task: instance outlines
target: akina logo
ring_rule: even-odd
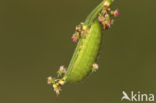
[[[122,95],[121,101],[126,101],[139,102],[143,102],[144,101],[149,102],[153,102],[155,99],[155,95],[152,93],[147,94],[145,93],[141,93],[140,91],[136,92],[132,91],[128,94],[124,91],[122,91],[123,97]]]

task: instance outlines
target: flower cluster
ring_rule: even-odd
[[[54,78],[50,76],[49,78],[48,76],[47,82],[48,84],[53,86],[54,90],[55,91],[57,96],[59,95],[61,90],[61,85],[62,87],[65,83],[66,78],[65,80],[65,78],[59,79]],[[58,78],[59,77],[66,73],[66,68],[64,66],[60,66],[60,67],[57,73],[58,74]]]
[[[82,24],[76,26],[75,31],[75,32],[72,37],[73,42],[75,42],[75,44],[82,35],[83,34],[88,32],[88,28],[87,25],[84,24],[84,23],[80,23]]]
[[[113,21],[112,16],[115,17],[117,17],[119,14],[118,10],[112,10],[109,8],[109,4],[110,3],[106,2],[105,2],[104,6],[105,5],[103,10],[102,10],[100,14],[99,12],[98,20],[102,25],[103,26],[103,30],[107,30],[106,29],[111,27],[111,23],[112,25],[114,23],[114,19]]]
[[[62,91],[61,86],[63,86],[65,84],[65,80],[63,79],[57,79],[56,79],[54,84],[53,82],[53,86],[54,90],[55,91],[57,96],[61,93],[59,92]]]

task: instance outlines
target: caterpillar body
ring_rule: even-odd
[[[92,68],[92,64],[95,62],[99,49],[101,41],[102,31],[101,32],[101,27],[100,23],[96,20],[97,21],[94,21],[90,28],[90,31],[89,29],[88,33],[82,35],[86,35],[80,39],[82,40],[80,40],[78,45],[80,45],[77,52],[76,53],[73,57],[76,55],[77,55],[76,59],[73,64],[73,61],[72,64],[68,67],[69,71],[67,71],[66,75],[65,75],[67,79],[67,81],[71,82],[75,82],[80,81],[89,73],[87,72],[90,72]]]
[[[118,10],[112,10],[110,9],[110,5],[112,2],[112,0],[104,0],[90,13],[85,22],[80,24],[81,25],[76,26],[76,30],[72,37],[72,38],[74,42],[78,42],[72,58],[69,65],[67,70],[63,67],[65,66],[60,66],[60,68],[57,73],[59,78],[60,77],[62,78],[58,79],[52,77],[48,77],[48,84],[52,84],[55,92],[56,92],[57,95],[59,95],[61,90],[62,85],[69,82],[78,82],[82,80],[91,72],[93,72],[97,70],[98,69],[98,65],[95,62],[97,57],[101,42],[102,38],[102,29],[103,31],[109,28],[113,22],[113,21],[112,17],[117,16],[119,15]]]

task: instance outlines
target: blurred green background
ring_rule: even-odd
[[[152,93],[156,94],[156,30],[155,26],[156,20],[156,0],[116,0],[113,5],[114,8],[118,8],[120,12],[119,17],[115,19],[115,23],[110,30],[104,32],[104,45],[101,51],[101,55],[99,61],[100,69],[85,80],[77,84],[66,85],[63,87],[63,91],[58,100],[51,87],[46,84],[48,75],[55,75],[60,65],[66,65],[67,67],[76,45],[72,42],[71,37],[74,31],[76,25],[85,20],[85,18],[91,11],[94,8],[102,1],[100,0],[27,0],[0,0],[0,103],[96,103],[117,103],[121,102],[122,92],[124,90],[128,92],[132,91],[141,91],[141,93]]]

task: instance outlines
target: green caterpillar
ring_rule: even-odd
[[[75,60],[71,61],[71,63],[68,68],[69,69],[65,75],[65,76],[67,79],[67,81],[71,82],[75,82],[80,81],[86,76],[91,69],[92,65],[95,61],[96,60],[96,56],[97,56],[101,41],[102,31],[101,32],[101,27],[100,23],[96,20],[97,21],[94,21],[90,28],[89,33],[87,34],[82,34],[85,35],[85,36],[81,38],[81,42],[80,40],[77,48],[78,49],[75,53],[73,57],[74,58],[75,56]]]
[[[74,53],[67,70],[63,67],[65,66],[61,66],[57,73],[58,73],[58,77],[62,77],[60,79],[52,78],[53,77],[48,77],[48,84],[53,84],[54,91],[55,91],[57,95],[59,94],[61,90],[61,86],[69,82],[78,82],[82,80],[91,72],[93,72],[97,70],[98,69],[98,65],[95,62],[97,57],[101,42],[102,38],[102,30],[105,30],[109,28],[113,22],[112,16],[118,16],[118,10],[113,11],[113,10],[110,9],[110,5],[112,2],[112,0],[104,0],[93,10],[87,18],[85,22],[80,24],[81,25],[76,26],[76,30],[72,38],[74,42],[78,42],[77,46]]]

